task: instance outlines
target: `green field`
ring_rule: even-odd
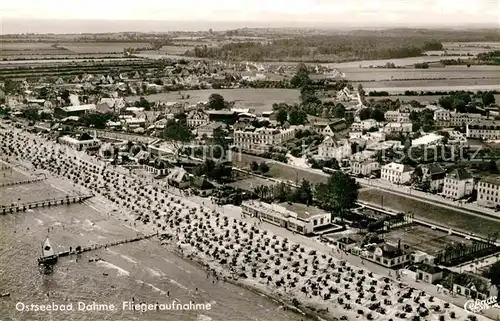
[[[298,103],[300,94],[299,90],[291,89],[224,89],[216,90],[212,89],[208,90],[187,90],[179,92],[169,92],[144,96],[149,101],[181,101],[182,99],[181,95],[188,96],[191,98],[183,100],[190,104],[194,104],[200,101],[208,101],[209,97],[212,93],[216,93],[220,94],[228,101],[235,101],[235,108],[251,108],[258,112],[272,110],[273,103],[287,102],[288,103]],[[131,96],[126,98],[126,100],[131,101],[139,100],[140,96]]]
[[[59,58],[66,58],[84,55],[100,56],[105,55],[123,55],[123,48],[146,48],[150,46],[150,43],[111,42],[79,43],[63,42],[65,43],[49,42],[0,42],[0,58],[8,60],[23,59]]]
[[[95,53],[99,54],[106,53],[123,53],[124,48],[146,48],[150,47],[150,43],[130,43],[126,42],[122,43],[112,42],[108,43],[104,42],[89,43],[85,43],[67,43],[61,44],[61,46],[72,52],[79,54],[84,54]]]
[[[403,68],[399,69],[379,68],[339,68],[339,71],[345,73],[347,79],[351,81],[366,81],[387,81],[408,80],[431,79],[443,80],[444,79],[497,79],[500,83],[500,66],[491,66],[475,65],[470,67],[462,66],[432,67],[428,69]]]

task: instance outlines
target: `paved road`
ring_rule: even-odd
[[[487,216],[493,219],[500,220],[500,213],[490,209],[471,204],[464,204],[445,198],[441,196],[423,192],[405,186],[401,186],[378,180],[373,180],[360,178],[356,178],[357,182],[366,187],[366,186],[380,190],[390,194],[402,195],[409,198],[453,210],[464,214],[477,216],[483,218]],[[292,165],[251,155],[242,154],[241,159],[237,164],[241,165],[255,161],[259,162],[263,161],[276,167],[271,169],[271,176],[287,181],[295,182],[296,180],[307,179],[315,183],[326,181],[329,175],[317,169],[305,168],[299,167]]]

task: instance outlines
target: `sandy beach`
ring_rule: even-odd
[[[84,153],[75,151],[35,135],[23,132],[17,129],[0,130],[2,154],[7,155],[5,161],[27,173],[46,173],[48,183],[66,193],[94,193],[94,197],[84,202],[96,210],[113,216],[128,224],[139,233],[149,234],[157,232],[163,245],[175,249],[179,255],[197,262],[206,268],[208,277],[214,278],[214,282],[226,280],[262,292],[292,308],[294,306],[310,314],[314,314],[324,319],[366,320],[386,320],[422,318],[428,320],[468,320],[469,314],[465,310],[385,276],[379,275],[298,243],[293,242],[262,228],[259,223],[236,219],[191,200],[163,182],[154,182],[142,179],[122,168],[108,165]],[[482,316],[476,315],[477,320],[489,320]]]

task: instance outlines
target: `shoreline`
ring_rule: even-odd
[[[234,279],[229,275],[227,269],[217,265],[214,267],[225,276],[223,281],[262,296],[271,301],[276,305],[312,320],[319,321],[338,321],[338,318],[330,317],[320,314],[301,304],[298,308],[292,304],[291,300],[287,300],[269,290],[265,290],[265,286],[261,287],[256,287],[244,281],[246,280]],[[109,212],[104,207],[116,207],[112,202],[104,197],[100,194],[96,194],[93,198],[86,201],[84,205],[88,206],[102,214],[109,215],[118,220],[124,225],[146,235],[149,225],[139,226],[139,228],[129,223],[135,218],[133,214],[121,208],[117,211],[116,210]],[[149,241],[156,242],[173,254],[185,261],[194,265],[208,273],[210,268],[215,270],[213,265],[198,256],[192,255],[185,255],[173,244],[166,244],[170,241],[163,241],[158,238],[154,238]],[[46,183],[59,190],[66,192],[70,191],[68,179],[64,177],[59,177],[52,173],[45,171],[47,175]],[[29,165],[24,161],[16,159],[16,165],[20,164],[24,166]],[[83,189],[89,191],[93,191],[82,186],[78,186],[79,190]],[[118,212],[121,214],[120,217],[114,215]],[[30,173],[24,172],[23,175],[27,175]],[[172,237],[177,237],[173,232]]]
[[[99,161],[86,154],[75,151],[22,131],[13,130],[12,135],[26,144],[29,137],[43,146],[29,154],[25,161],[33,164],[32,168],[42,169],[50,173],[51,179],[67,186],[70,181],[75,186],[94,191],[95,196],[91,201],[100,213],[110,215],[121,220],[123,224],[142,233],[157,232],[173,236],[172,240],[159,243],[173,245],[173,252],[187,260],[226,276],[237,273],[241,278],[226,281],[264,296],[298,313],[317,320],[339,320],[334,317],[344,315],[352,320],[366,314],[375,314],[375,318],[389,318],[399,311],[404,302],[402,295],[407,289],[410,299],[414,289],[403,283],[394,283],[381,275],[334,258],[327,253],[313,250],[308,246],[299,242],[292,242],[269,231],[220,214],[203,205],[174,194],[156,183],[145,182],[136,175],[124,175],[119,168],[106,167]],[[53,159],[57,148],[64,156],[52,162],[40,162],[40,156],[36,151],[47,152],[46,146]],[[413,296],[441,306],[445,301],[434,298],[424,291],[417,291]],[[384,307],[379,317],[381,297],[374,294],[383,290],[385,297],[393,301]],[[459,307],[454,307],[457,313],[457,320],[465,320],[467,314]],[[250,276],[248,268],[253,267],[252,271],[260,271],[259,276]],[[300,302],[298,309],[284,298],[293,298],[293,303]],[[367,294],[367,298],[359,297],[354,304],[356,294]],[[55,169],[64,172],[56,176]],[[379,306],[377,311],[369,306]],[[317,311],[325,311],[326,317]],[[358,289],[353,288],[357,280]],[[275,255],[269,253],[274,248]],[[209,228],[216,229],[207,233]],[[108,190],[108,183],[113,187]],[[181,253],[176,253],[177,247]],[[284,281],[285,274],[288,281]]]

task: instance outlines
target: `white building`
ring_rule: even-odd
[[[287,140],[293,139],[298,128],[297,126],[292,126],[288,129],[274,128],[255,128],[250,126],[240,130],[234,130],[234,145],[238,148],[244,150],[258,152],[262,152],[267,151],[270,147],[275,146],[275,147],[280,145]]]
[[[412,166],[395,163],[391,163],[381,167],[381,179],[395,184],[402,184],[406,183],[410,181],[413,170]]]
[[[480,114],[472,113],[461,113],[451,112],[450,115],[450,120],[449,127],[461,127],[466,125],[472,121],[475,120],[483,120],[487,119],[487,117]]]
[[[387,122],[408,122],[410,121],[409,117],[409,113],[405,112],[395,111],[387,111],[386,113],[385,111],[384,117]]]
[[[443,190],[442,194],[447,197],[454,199],[460,199],[471,194],[473,190],[474,184],[473,178],[470,173],[463,169],[456,169],[445,177],[444,182]]]
[[[197,127],[196,132],[197,136],[202,137],[202,136],[206,136],[208,138],[212,138],[214,134],[214,131],[218,129],[223,128],[224,124],[222,123],[216,122],[213,122]]]
[[[351,125],[350,130],[353,132],[361,132],[365,130],[368,130],[372,128],[376,128],[380,127],[380,123],[373,119],[367,119],[359,122],[355,122]]]
[[[380,169],[380,163],[374,160],[368,160],[364,161],[353,161],[350,163],[351,167],[351,173],[355,175],[359,175],[368,176],[373,172]]]
[[[397,122],[390,122],[389,124],[388,122],[384,128],[384,132],[387,133],[411,133],[412,131],[412,123],[410,122],[401,123]]]
[[[499,195],[500,189],[500,177],[489,176],[481,179],[478,184],[477,189],[477,201],[478,205],[488,207],[496,207],[500,205],[500,199]]]
[[[434,133],[431,133],[424,136],[418,138],[412,141],[412,146],[414,147],[419,146],[423,146],[423,147],[427,146],[436,145],[442,142],[444,138],[445,137]]]
[[[318,147],[318,156],[322,158],[329,159],[336,159],[339,161],[344,158],[348,157],[352,155],[352,150],[351,145],[348,140],[344,139],[342,140],[338,140],[330,136],[325,138],[325,139]]]
[[[472,113],[462,113],[452,112],[442,108],[434,111],[434,119],[436,127],[442,127],[440,128],[449,127],[461,127],[466,125],[474,120],[483,120],[487,118],[487,117],[480,114]]]
[[[188,127],[193,128],[197,128],[197,127],[205,125],[209,123],[209,118],[208,114],[201,110],[193,110],[188,113],[188,114],[186,118],[186,122]]]
[[[142,118],[137,118],[133,117],[131,118],[127,118],[123,119],[123,126],[126,130],[131,131],[135,130],[139,128],[144,128],[146,123],[146,119]]]
[[[488,120],[474,120],[467,124],[466,131],[466,136],[469,138],[476,138],[486,140],[496,140],[500,139],[500,121]]]
[[[101,145],[101,141],[100,140],[85,133],[77,137],[72,137],[67,135],[59,138],[58,141],[60,144],[69,146],[79,151],[93,148],[97,148]]]
[[[245,201],[241,204],[242,212],[243,214],[259,218],[265,221],[304,235],[312,234],[319,228],[323,228],[329,226],[331,223],[331,214],[314,207],[296,203],[290,204],[292,203],[271,204],[258,201]]]

